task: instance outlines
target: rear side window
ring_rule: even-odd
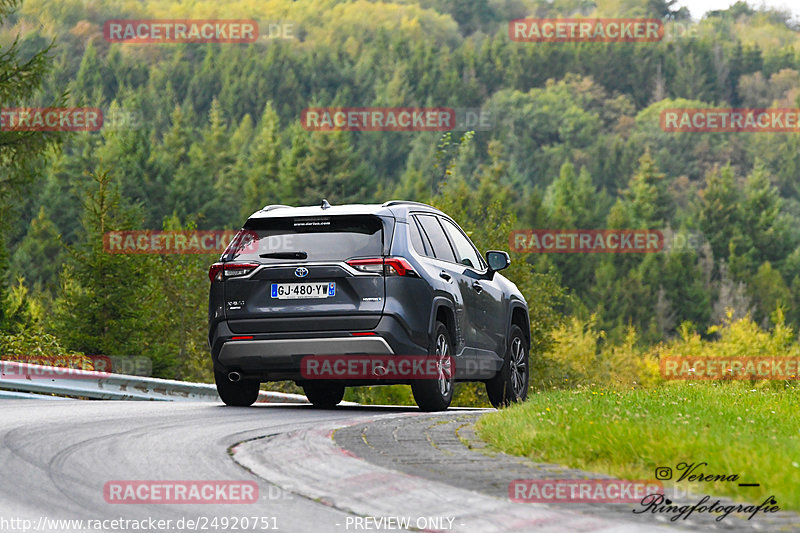
[[[483,268],[482,262],[473,245],[457,226],[447,219],[440,219],[456,250],[458,261],[463,264],[474,269],[479,270]]]
[[[272,263],[301,260],[314,261],[340,261],[361,257],[381,257],[383,248],[383,226],[379,217],[368,215],[344,215],[338,216],[293,217],[249,219],[223,255],[223,261],[235,260],[251,260],[263,263]]]
[[[453,262],[457,262],[453,251],[441,225],[435,216],[429,215],[418,215],[417,217],[425,234],[432,245],[434,256],[438,259]]]
[[[427,238],[422,235],[419,225],[413,218],[410,218],[408,224],[412,246],[417,253],[424,256],[433,256],[432,252],[430,249],[430,244],[426,242]]]

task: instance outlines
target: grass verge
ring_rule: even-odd
[[[674,482],[682,472],[679,463],[706,463],[692,473],[738,475],[738,482],[681,481],[677,486],[695,493],[730,497],[743,502],[760,502],[773,494],[782,510],[800,510],[800,398],[795,390],[758,389],[746,382],[672,384],[658,388],[619,391],[599,390],[556,391],[534,394],[525,403],[484,416],[477,425],[478,434],[493,448],[511,454],[629,479],[654,479],[656,467],[671,467]],[[737,483],[760,483],[760,487],[739,487]]]

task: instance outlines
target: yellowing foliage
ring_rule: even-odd
[[[238,0],[222,3],[210,0],[192,1],[152,0],[145,3],[144,12],[156,18],[191,18],[254,19],[263,24],[274,23],[290,23],[294,25],[293,35],[304,35],[303,39],[315,43],[324,43],[338,47],[350,37],[365,43],[381,29],[389,33],[400,32],[406,40],[433,40],[445,44],[455,44],[460,40],[457,25],[450,17],[415,5],[359,0],[348,2],[337,0],[318,0],[298,2],[287,2],[283,0]]]
[[[782,311],[776,310],[773,319],[776,327],[769,331],[762,329],[749,317],[734,320],[730,310],[724,323],[709,328],[710,339],[704,339],[688,322],[680,325],[678,338],[644,349],[637,346],[637,334],[634,327],[629,327],[625,338],[620,344],[604,344],[605,332],[597,329],[595,315],[586,322],[574,317],[553,332],[554,343],[537,364],[538,375],[531,376],[536,388],[566,388],[588,385],[611,387],[649,387],[668,383],[662,378],[659,361],[663,358],[724,358],[749,357],[800,358],[800,346],[791,327],[786,326]],[[772,381],[773,386],[784,386],[782,381]],[[760,386],[767,386],[770,382],[763,381]]]

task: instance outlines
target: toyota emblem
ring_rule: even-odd
[[[296,277],[302,278],[307,276],[309,272],[307,268],[303,267],[297,267],[294,272]]]

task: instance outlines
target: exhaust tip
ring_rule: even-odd
[[[237,372],[230,372],[228,375],[228,379],[232,382],[239,382],[241,379],[241,375]]]

